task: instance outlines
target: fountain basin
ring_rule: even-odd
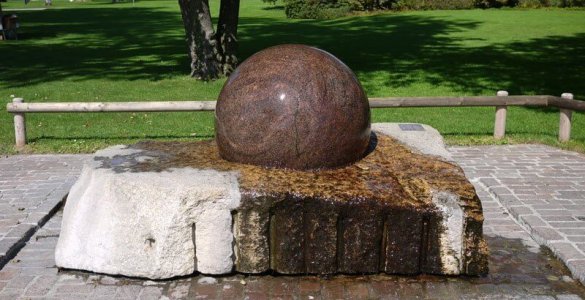
[[[375,124],[370,154],[355,164],[341,168],[307,171],[268,168],[231,162],[221,159],[214,141],[188,142],[144,142],[128,146],[118,146],[99,151],[85,166],[81,176],[70,192],[65,207],[62,230],[56,250],[56,264],[64,268],[157,279],[188,275],[196,271],[209,274],[278,272],[284,274],[358,274],[367,273],[412,274],[479,275],[487,273],[487,248],[482,235],[483,216],[480,201],[459,167],[450,161],[439,134],[431,127],[419,125],[415,131],[393,124]],[[424,139],[411,136],[425,135]]]

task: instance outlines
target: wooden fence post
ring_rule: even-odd
[[[504,137],[505,135],[506,126],[506,122],[507,106],[496,106],[495,118],[494,133],[494,138],[496,139],[500,139]],[[496,96],[505,97],[509,95],[507,91],[498,91]]]
[[[572,114],[572,110],[568,109],[561,108],[560,111],[559,127],[559,131],[558,140],[561,142],[566,142],[570,140],[571,128]],[[573,100],[573,94],[569,93],[563,93],[560,98],[564,99]]]
[[[21,150],[26,144],[26,131],[25,114],[23,113],[14,113],[14,121],[15,139],[16,150]],[[12,102],[15,103],[23,103],[25,99],[21,98],[14,98]]]

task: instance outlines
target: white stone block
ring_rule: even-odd
[[[102,168],[100,161],[91,161],[86,164],[79,179],[71,190],[65,206],[62,229],[56,250],[56,263],[58,267],[92,271],[102,273],[158,279],[191,274],[195,271],[210,274],[231,273],[233,266],[233,240],[231,211],[239,206],[240,198],[236,173],[186,168],[157,172],[116,172],[110,168]],[[95,154],[110,157],[133,154],[132,150],[116,147]]]
[[[373,131],[376,131],[394,138],[415,152],[418,152],[423,154],[437,156],[447,161],[453,161],[451,154],[446,148],[444,141],[440,133],[434,128],[428,125],[422,124],[416,124],[408,123],[408,125],[420,125],[425,130],[417,131],[405,131],[400,128],[401,123],[375,123],[371,125]]]

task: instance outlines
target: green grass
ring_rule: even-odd
[[[577,99],[585,99],[585,10],[542,9],[538,10],[514,9],[385,13],[323,21],[286,19],[282,7],[272,7],[257,0],[242,1],[239,34],[241,59],[269,46],[284,43],[302,43],[316,46],[331,52],[349,65],[358,76],[370,97],[393,96],[435,96],[494,95],[497,90],[504,89],[513,94],[559,94],[572,91]],[[205,83],[187,77],[189,67],[180,13],[176,1],[138,1],[113,4],[108,1],[73,2],[54,0],[52,8],[39,11],[18,11],[21,24],[20,41],[0,41],[0,153],[13,153],[13,130],[11,116],[4,109],[11,96],[23,97],[29,102],[52,101],[136,101],[204,100],[216,98],[225,80]],[[208,138],[213,136],[213,113],[114,113],[108,114],[27,114],[29,152],[90,152],[106,145],[132,142],[143,139],[179,139]],[[494,144],[492,137],[494,108],[413,108],[373,110],[373,122],[418,122],[430,124],[440,130],[451,144]],[[499,143],[539,142],[585,152],[585,119],[582,113],[574,114],[572,141],[562,145],[557,143],[558,111],[551,109],[511,108],[508,113],[507,138]],[[1,3],[4,9],[25,7],[20,0]],[[26,7],[44,7],[42,1],[33,1]],[[220,0],[211,0],[214,13]]]

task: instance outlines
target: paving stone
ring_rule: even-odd
[[[533,215],[534,213],[533,209],[529,207],[523,206],[513,206],[509,207],[509,209],[510,212],[517,220],[520,216],[525,215]]]
[[[138,299],[143,300],[157,300],[161,298],[162,294],[162,288],[158,287],[148,286],[149,287],[144,287],[138,297]],[[236,299],[237,296],[235,295],[236,297],[232,298],[226,298],[224,295],[224,299]]]
[[[57,276],[47,275],[49,276],[39,276],[35,278],[33,282],[29,285],[24,294],[26,296],[38,296],[36,297],[45,296],[52,289],[54,285],[57,280]]]
[[[575,217],[580,215],[585,203],[585,175],[582,171],[585,164],[585,156],[576,153],[538,145],[514,145],[497,147],[454,147],[455,152],[453,156],[455,160],[464,162],[464,169],[483,167],[487,165],[498,167],[504,166],[508,170],[495,169],[488,180],[481,178],[474,174],[471,180],[479,180],[492,191],[500,191],[500,193],[493,192],[498,201],[526,226],[531,229],[532,234],[540,244],[547,245],[554,241],[561,241],[572,244],[568,246],[556,247],[557,255],[565,260],[579,258],[580,249],[574,242],[585,242],[585,227],[579,223],[585,220],[585,216],[580,220]],[[518,171],[522,176],[515,176],[507,171]],[[503,188],[507,188],[511,192],[508,196]],[[519,200],[519,204],[515,201],[515,197]],[[534,213],[530,214],[530,208]],[[504,228],[494,228],[500,230]]]
[[[571,260],[566,263],[568,268],[570,269],[574,276],[573,277],[578,279],[582,282],[584,282],[585,280],[585,260]]]
[[[5,300],[3,299],[9,300],[18,299],[22,293],[22,291],[21,289],[17,289],[5,288],[0,292],[0,299]]]
[[[572,222],[568,221],[570,222],[549,222],[549,225],[556,228],[585,228],[585,222],[581,221],[576,221]]]
[[[116,294],[118,286],[104,285],[96,285],[91,296],[91,298],[98,297],[110,297],[112,300]]]
[[[534,299],[577,299],[585,297],[585,289],[576,282],[560,280],[570,276],[555,259],[542,252],[526,232],[511,217],[519,217],[521,223],[530,228],[534,236],[540,236],[542,244],[553,243],[576,278],[585,281],[585,259],[579,259],[585,239],[584,229],[577,226],[585,220],[585,214],[567,211],[578,209],[576,195],[585,190],[585,173],[576,172],[585,165],[584,156],[544,146],[519,146],[457,147],[454,152],[455,159],[462,160],[466,173],[481,179],[477,189],[486,212],[485,232],[490,234],[488,242],[492,253],[490,259],[491,273],[485,278],[452,278],[448,280],[431,276],[412,277],[368,275],[348,278],[343,276],[326,279],[313,277],[308,281],[303,277],[277,276],[253,276],[245,286],[240,283],[241,275],[216,278],[218,283],[199,285],[198,280],[203,276],[160,282],[153,282],[65,271],[59,273],[51,262],[57,234],[60,227],[59,213],[47,222],[8,265],[0,270],[0,299],[14,299],[30,297],[77,299],[81,297],[109,299],[120,297],[144,299],[174,299],[210,295],[225,299],[240,299],[247,296],[253,299],[296,299],[303,293],[316,299],[345,299],[356,296],[385,299],[406,298],[433,298],[450,293],[450,298],[473,299],[506,299],[512,297]],[[77,176],[74,165],[65,166],[49,156],[0,159],[0,233],[4,223],[10,229],[12,221],[26,220],[33,225],[60,200],[57,196],[37,202],[17,198],[25,194],[30,198],[48,196],[52,191],[61,190]],[[17,184],[11,179],[29,168],[51,169],[54,174],[29,175]],[[22,212],[5,201],[30,205]],[[503,199],[493,198],[482,186],[494,186],[493,194]],[[7,166],[13,169],[11,177],[3,180]],[[6,240],[8,250],[17,239]],[[14,168],[23,161],[27,169]],[[547,280],[548,275],[559,279],[555,281]],[[578,169],[568,168],[567,161]],[[501,213],[505,207],[511,215]],[[500,169],[494,170],[492,165],[498,165]],[[81,161],[80,156],[70,161]]]
[[[423,285],[420,283],[404,283],[406,284],[401,284],[401,288],[399,292],[399,298],[402,299],[423,299],[425,295],[423,288]]]
[[[0,158],[0,219],[4,219],[0,231],[6,231],[6,226],[13,225],[0,239],[0,267],[6,262],[2,257],[8,253],[13,254],[28,237],[33,234],[39,224],[43,222],[48,214],[61,200],[63,196],[67,193],[68,187],[81,171],[82,162],[88,157],[84,155],[17,155]],[[38,207],[43,207],[47,210],[43,212],[38,211]]]
[[[181,299],[185,298],[189,295],[190,289],[190,284],[186,283],[171,283],[168,290],[168,294],[171,299]]]
[[[312,279],[308,278],[310,279],[303,279],[299,281],[299,291],[300,295],[309,296],[315,296],[320,294],[321,288],[321,284],[318,279],[314,278]]]
[[[240,283],[236,282],[232,283],[225,283],[221,288],[220,294],[222,299],[240,299],[244,297],[244,288]]]
[[[561,199],[584,199],[585,197],[585,191],[558,191],[560,200]]]
[[[539,214],[542,216],[571,216],[572,214],[573,213],[564,209],[554,209],[548,210],[542,209],[538,209],[537,212]]]
[[[59,296],[64,295],[71,295],[75,294],[88,295],[92,293],[95,287],[94,285],[80,284],[64,284],[62,285],[57,285],[55,288],[55,295]]]
[[[255,300],[267,300],[270,298],[268,294],[261,293],[257,292],[246,292],[244,299]],[[314,300],[314,297],[313,298]]]
[[[21,275],[19,274],[11,279],[6,285],[5,288],[8,289],[20,289],[24,290],[33,280],[36,276],[26,275]]]
[[[557,228],[558,231],[565,234],[569,236],[585,236],[585,228]]]
[[[532,227],[532,229],[533,237],[544,240],[545,241],[551,241],[564,240],[564,239],[559,233],[559,232],[552,228],[548,227]]]
[[[542,219],[548,222],[569,222],[577,220],[572,216],[540,216]]]
[[[341,299],[346,299],[345,290],[343,283],[339,282],[333,282],[335,283],[329,282],[330,283],[325,282],[321,290],[321,294],[324,299],[330,299],[334,300]],[[378,291],[378,296],[383,299],[387,292],[386,290]],[[376,284],[373,283],[374,286],[380,286],[380,282],[376,282]]]
[[[425,294],[429,297],[437,299],[445,299],[451,297],[454,293],[454,292],[450,284],[446,282],[427,282],[424,287],[425,289]]]
[[[15,245],[21,241],[21,239],[16,237],[3,237],[0,241],[0,256],[5,256]]]
[[[294,295],[297,291],[298,282],[295,278],[287,277],[273,277],[270,281],[270,287],[271,295],[276,296]]]
[[[364,283],[352,283],[351,286],[346,286],[346,293],[347,299],[367,299],[371,297],[370,294],[367,283],[363,282]]]
[[[254,277],[253,279],[246,281],[245,289],[246,293],[269,293],[270,289],[271,289],[270,285],[271,283],[270,282],[266,280],[262,280],[262,277]]]
[[[519,216],[520,221],[524,223],[529,225],[531,227],[546,227],[548,224],[543,221],[539,216],[533,215],[521,215],[523,216]]]
[[[0,271],[0,282],[3,281],[8,281],[12,279],[15,276],[20,273],[19,270],[20,269],[14,268],[5,267],[1,270]]]
[[[560,294],[562,295],[557,295],[556,298],[558,300],[581,300],[582,298],[577,295],[573,294]]]
[[[142,286],[134,285],[121,285],[123,286],[119,286],[114,297],[116,299],[136,299],[140,294],[143,288]]]

